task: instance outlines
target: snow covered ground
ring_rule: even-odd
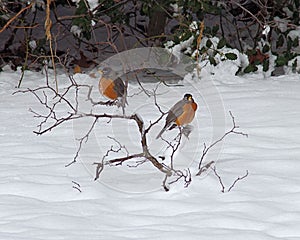
[[[124,127],[119,121],[101,122],[82,151],[81,160],[69,167],[65,167],[73,158],[77,148],[76,134],[82,134],[86,123],[73,122],[62,126],[45,135],[37,136],[32,132],[40,121],[27,111],[30,107],[35,110],[43,111],[42,107],[31,94],[12,94],[16,89],[20,73],[5,71],[0,74],[0,147],[0,239],[7,240],[68,239],[72,240],[113,239],[195,239],[230,240],[234,239],[261,240],[282,239],[287,240],[300,239],[300,124],[300,83],[299,75],[263,78],[258,75],[239,77],[223,74],[204,78],[200,81],[182,87],[167,88],[162,86],[158,101],[166,110],[177,101],[188,91],[192,93],[199,106],[196,117],[193,122],[194,128],[189,140],[185,140],[180,151],[176,157],[178,167],[190,167],[192,171],[192,182],[187,189],[179,182],[172,185],[169,192],[165,192],[161,186],[163,176],[148,163],[137,168],[119,167],[107,167],[98,181],[94,181],[94,170],[93,162],[100,159],[113,142],[105,136],[113,134],[121,142],[125,142],[130,151],[137,150],[134,125],[128,124]],[[215,139],[232,126],[228,110],[233,113],[240,130],[248,134],[248,138],[238,135],[229,135],[221,146],[215,149],[215,155],[208,156],[205,161],[215,160],[218,174],[222,177],[226,190],[238,176],[242,176],[249,170],[249,176],[238,182],[230,192],[222,193],[220,183],[211,170],[205,176],[195,177],[195,172],[202,150],[203,144]],[[141,94],[128,99],[129,103],[128,111],[138,111],[144,119],[155,119],[152,100]],[[44,76],[39,73],[26,72],[22,88],[35,87],[44,83]],[[150,142],[152,152],[158,155],[164,151],[160,140],[154,140],[155,135],[163,124],[163,122],[149,134],[154,137]],[[79,81],[89,79],[87,75],[80,74],[74,77]],[[130,84],[130,93],[134,93],[139,87],[135,84]],[[155,84],[145,84],[146,89],[153,89]],[[63,75],[59,75],[60,82],[67,78]],[[106,106],[98,111],[108,111]]]

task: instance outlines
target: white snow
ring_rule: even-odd
[[[193,122],[194,129],[189,140],[185,139],[181,148],[175,158],[177,168],[191,167],[192,173],[192,182],[188,188],[184,188],[182,182],[172,184],[169,193],[162,190],[161,183],[164,177],[152,165],[147,163],[135,168],[129,168],[125,165],[117,167],[106,167],[98,181],[93,181],[95,167],[92,163],[99,160],[114,143],[107,135],[114,136],[132,152],[139,151],[137,128],[134,124],[121,121],[99,121],[95,130],[88,142],[83,148],[80,161],[68,167],[64,166],[73,160],[77,147],[75,138],[83,134],[88,125],[88,121],[68,123],[42,136],[36,136],[32,132],[41,121],[28,112],[29,107],[39,112],[44,110],[32,94],[20,94],[12,95],[20,77],[18,72],[5,71],[0,73],[0,147],[0,239],[11,240],[42,240],[59,239],[82,240],[103,239],[107,240],[132,239],[181,239],[230,240],[234,239],[261,240],[293,240],[300,239],[300,127],[300,93],[299,75],[264,78],[260,75],[234,76],[223,69],[221,73],[211,76],[203,73],[201,80],[184,81],[185,87],[159,87],[158,103],[166,110],[182,97],[185,92],[191,92],[199,106],[196,117]],[[216,160],[217,173],[222,177],[226,190],[238,176],[242,176],[249,170],[249,176],[238,182],[230,192],[222,193],[220,184],[211,170],[204,176],[196,177],[195,173],[204,142],[208,143],[232,127],[229,110],[234,114],[239,130],[249,134],[248,138],[238,135],[229,135],[219,150],[217,159],[208,157],[205,162]],[[138,112],[147,124],[159,116],[153,104],[153,99],[140,94],[128,99],[129,104],[127,112]],[[37,87],[44,84],[44,75],[38,73],[26,72],[21,89]],[[163,121],[150,134],[149,144],[152,152],[158,155],[164,153],[162,141],[153,139],[164,123]],[[97,85],[97,81],[83,74],[74,76],[77,82],[85,82]],[[138,86],[129,82],[129,96],[138,91]],[[99,107],[98,112],[121,111],[113,107]],[[66,80],[65,75],[59,75],[58,79],[62,85]],[[148,83],[143,86],[151,91],[156,85]],[[103,99],[96,90],[93,97],[99,100]],[[167,138],[173,133],[166,133]]]
[[[79,26],[75,25],[72,25],[71,30],[70,31],[75,35],[78,37],[80,37],[82,30]]]

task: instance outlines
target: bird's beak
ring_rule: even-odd
[[[192,101],[194,99],[190,96],[188,99],[188,101]]]
[[[98,72],[98,73],[103,74],[103,70],[99,69]]]

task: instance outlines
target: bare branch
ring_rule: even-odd
[[[96,172],[94,180],[95,182],[98,178],[99,180],[99,177],[101,173],[104,169],[104,165],[103,162],[99,163],[95,162],[94,165],[97,165],[96,170]]]
[[[228,191],[229,193],[238,181],[242,180],[248,176],[248,170],[247,170],[245,175],[241,177],[238,177],[229,188]]]
[[[174,156],[178,149],[181,143],[182,137],[182,132],[181,128],[179,128],[179,132],[175,138],[171,141],[169,141],[165,139],[162,137],[161,137],[164,142],[168,145],[167,148],[171,148],[172,150],[170,158],[170,167],[173,171],[174,167],[174,163],[173,165],[174,157]]]
[[[17,19],[20,14],[25,11],[32,7],[34,3],[34,1],[32,1],[29,5],[21,9],[15,16],[8,20],[6,24],[4,25],[2,29],[0,29],[0,33],[2,33],[13,21]]]
[[[215,175],[218,179],[221,186],[221,192],[223,192],[224,194],[225,190],[225,185],[223,183],[221,176],[217,173],[215,165],[214,167],[211,167],[211,168],[213,171]],[[235,180],[228,189],[227,192],[229,192],[233,189],[237,182],[238,182],[246,178],[247,177],[249,172],[247,171],[249,170],[247,170],[245,175],[241,177],[239,177],[236,179]]]
[[[172,169],[174,177],[176,177],[175,179],[169,182],[166,181],[171,177],[166,175],[163,181],[162,185],[165,191],[169,191],[169,189],[170,185],[175,183],[179,181],[181,179],[183,179],[184,183],[184,187],[187,188],[190,184],[192,180],[190,169],[188,168],[189,169],[180,170],[176,170]]]
[[[184,172],[180,170],[175,170],[175,174],[179,177],[176,180],[169,182],[170,185],[176,182],[180,179],[183,178],[184,180],[184,186],[185,188],[188,187],[192,180],[191,177],[191,173],[189,167],[188,169],[184,169]]]
[[[128,157],[129,153],[129,152],[125,145],[121,145],[121,143],[116,139],[112,137],[108,136],[107,135],[108,138],[116,142],[118,145],[120,149],[124,149],[126,152]]]
[[[148,90],[145,89],[141,83],[139,79],[137,73],[137,69],[135,72],[134,70],[134,75],[140,87],[147,96],[150,97],[151,96]]]
[[[211,165],[215,163],[214,161],[210,161],[210,162],[205,165],[206,166],[201,167],[201,168],[197,174],[196,175],[196,176],[200,176],[203,172],[206,172],[210,167],[211,169]]]
[[[107,137],[116,143],[108,149],[99,162],[94,162],[95,168],[95,181],[99,178],[106,165],[113,166],[119,166],[126,162],[131,161],[128,167],[137,167],[144,163],[149,162],[157,169],[165,175],[162,185],[166,191],[171,184],[182,180],[184,183],[184,187],[188,187],[192,180],[190,169],[179,170],[174,168],[175,154],[179,149],[182,139],[183,129],[179,128],[179,134],[171,141],[164,140],[167,144],[167,148],[171,148],[170,163],[167,165],[162,162],[164,158],[157,157],[152,154],[149,148],[148,141],[148,134],[155,125],[159,123],[166,114],[161,108],[157,101],[157,91],[160,84],[159,83],[153,91],[154,103],[157,110],[160,114],[157,118],[146,125],[142,117],[137,114],[125,115],[120,114],[94,113],[91,108],[90,112],[79,112],[80,104],[79,98],[80,94],[79,90],[87,90],[87,101],[91,102],[91,107],[98,103],[93,100],[91,96],[92,92],[92,86],[86,85],[79,85],[70,78],[71,85],[57,93],[55,89],[48,85],[43,87],[18,91],[22,93],[31,93],[48,112],[42,114],[30,109],[36,118],[42,118],[37,131],[33,132],[39,135],[46,133],[67,122],[83,118],[91,118],[92,122],[82,137],[76,139],[79,143],[77,150],[72,161],[65,166],[67,167],[76,162],[85,143],[89,141],[89,137],[98,122],[99,119],[107,119],[109,123],[113,119],[133,121],[137,127],[140,141],[141,151],[136,153],[130,153],[127,148],[116,139],[112,137]],[[248,136],[241,132],[237,131],[238,127],[233,116],[230,112],[233,124],[232,129],[224,134],[224,136],[209,146],[204,145],[203,153],[199,167],[199,175],[205,171],[211,166],[213,162],[208,163],[203,168],[201,165],[202,161],[209,150],[218,143],[222,141],[228,134],[232,133]],[[57,110],[61,103],[67,106],[68,112],[58,114]],[[113,154],[123,151],[124,156],[112,158]],[[110,106],[112,104],[107,102],[103,104]]]
[[[144,154],[142,153],[137,153],[139,154],[134,154],[124,157],[113,159],[108,161],[107,163],[109,164],[122,165],[122,163],[128,160],[139,158],[143,158],[144,156]]]
[[[77,150],[73,159],[74,160],[65,166],[67,167],[71,165],[76,162],[78,157],[79,157],[79,153],[82,147],[83,142],[85,141],[85,143],[87,142],[90,134],[94,128],[96,124],[98,119],[96,118],[95,118],[91,126],[87,132],[84,136],[78,139],[75,139],[79,141],[79,146]]]
[[[215,165],[214,167],[211,167],[214,172],[215,175],[218,179],[221,186],[221,192],[223,192],[224,194],[225,188],[225,187],[223,183],[222,179],[218,173],[217,173]]]
[[[162,183],[162,186],[167,193],[170,189],[168,184],[167,183],[168,175],[166,174],[164,179]]]
[[[71,187],[77,190],[81,193],[83,191],[79,188],[81,188],[80,184],[74,181],[71,182],[75,185]]]
[[[104,161],[107,156],[109,156],[109,154],[112,150],[111,151],[112,147],[111,146],[111,149],[107,150],[106,154],[102,157],[101,163],[94,162],[94,165],[97,165],[96,172],[94,180],[95,182],[99,177],[104,168]]]
[[[142,159],[144,160],[136,161],[134,165],[128,164],[127,166],[131,168],[135,168],[147,162],[147,159]]]
[[[244,136],[248,137],[248,134],[242,133],[244,132],[237,131],[235,130],[239,128],[240,127],[236,125],[235,119],[231,111],[229,111],[230,117],[231,115],[232,123],[232,128],[228,131],[220,138],[207,147],[205,143],[204,144],[203,150],[202,153],[198,167],[199,171],[196,175],[200,175],[203,172],[202,167],[202,163],[209,150],[219,143],[223,141],[229,134],[235,134]]]
[[[230,2],[233,4],[237,5],[239,7],[244,11],[248,13],[247,14],[251,15],[252,18],[255,19],[258,24],[263,28],[264,28],[264,23],[261,22],[254,14],[239,3],[236,1],[231,0]]]

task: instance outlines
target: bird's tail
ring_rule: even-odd
[[[118,98],[118,99],[116,104],[118,108],[121,107],[122,109],[123,115],[125,115],[125,106],[128,105],[127,99],[123,97],[122,98]]]
[[[164,133],[168,126],[166,124],[164,127],[159,133],[156,138],[156,139],[160,138],[163,133]]]

